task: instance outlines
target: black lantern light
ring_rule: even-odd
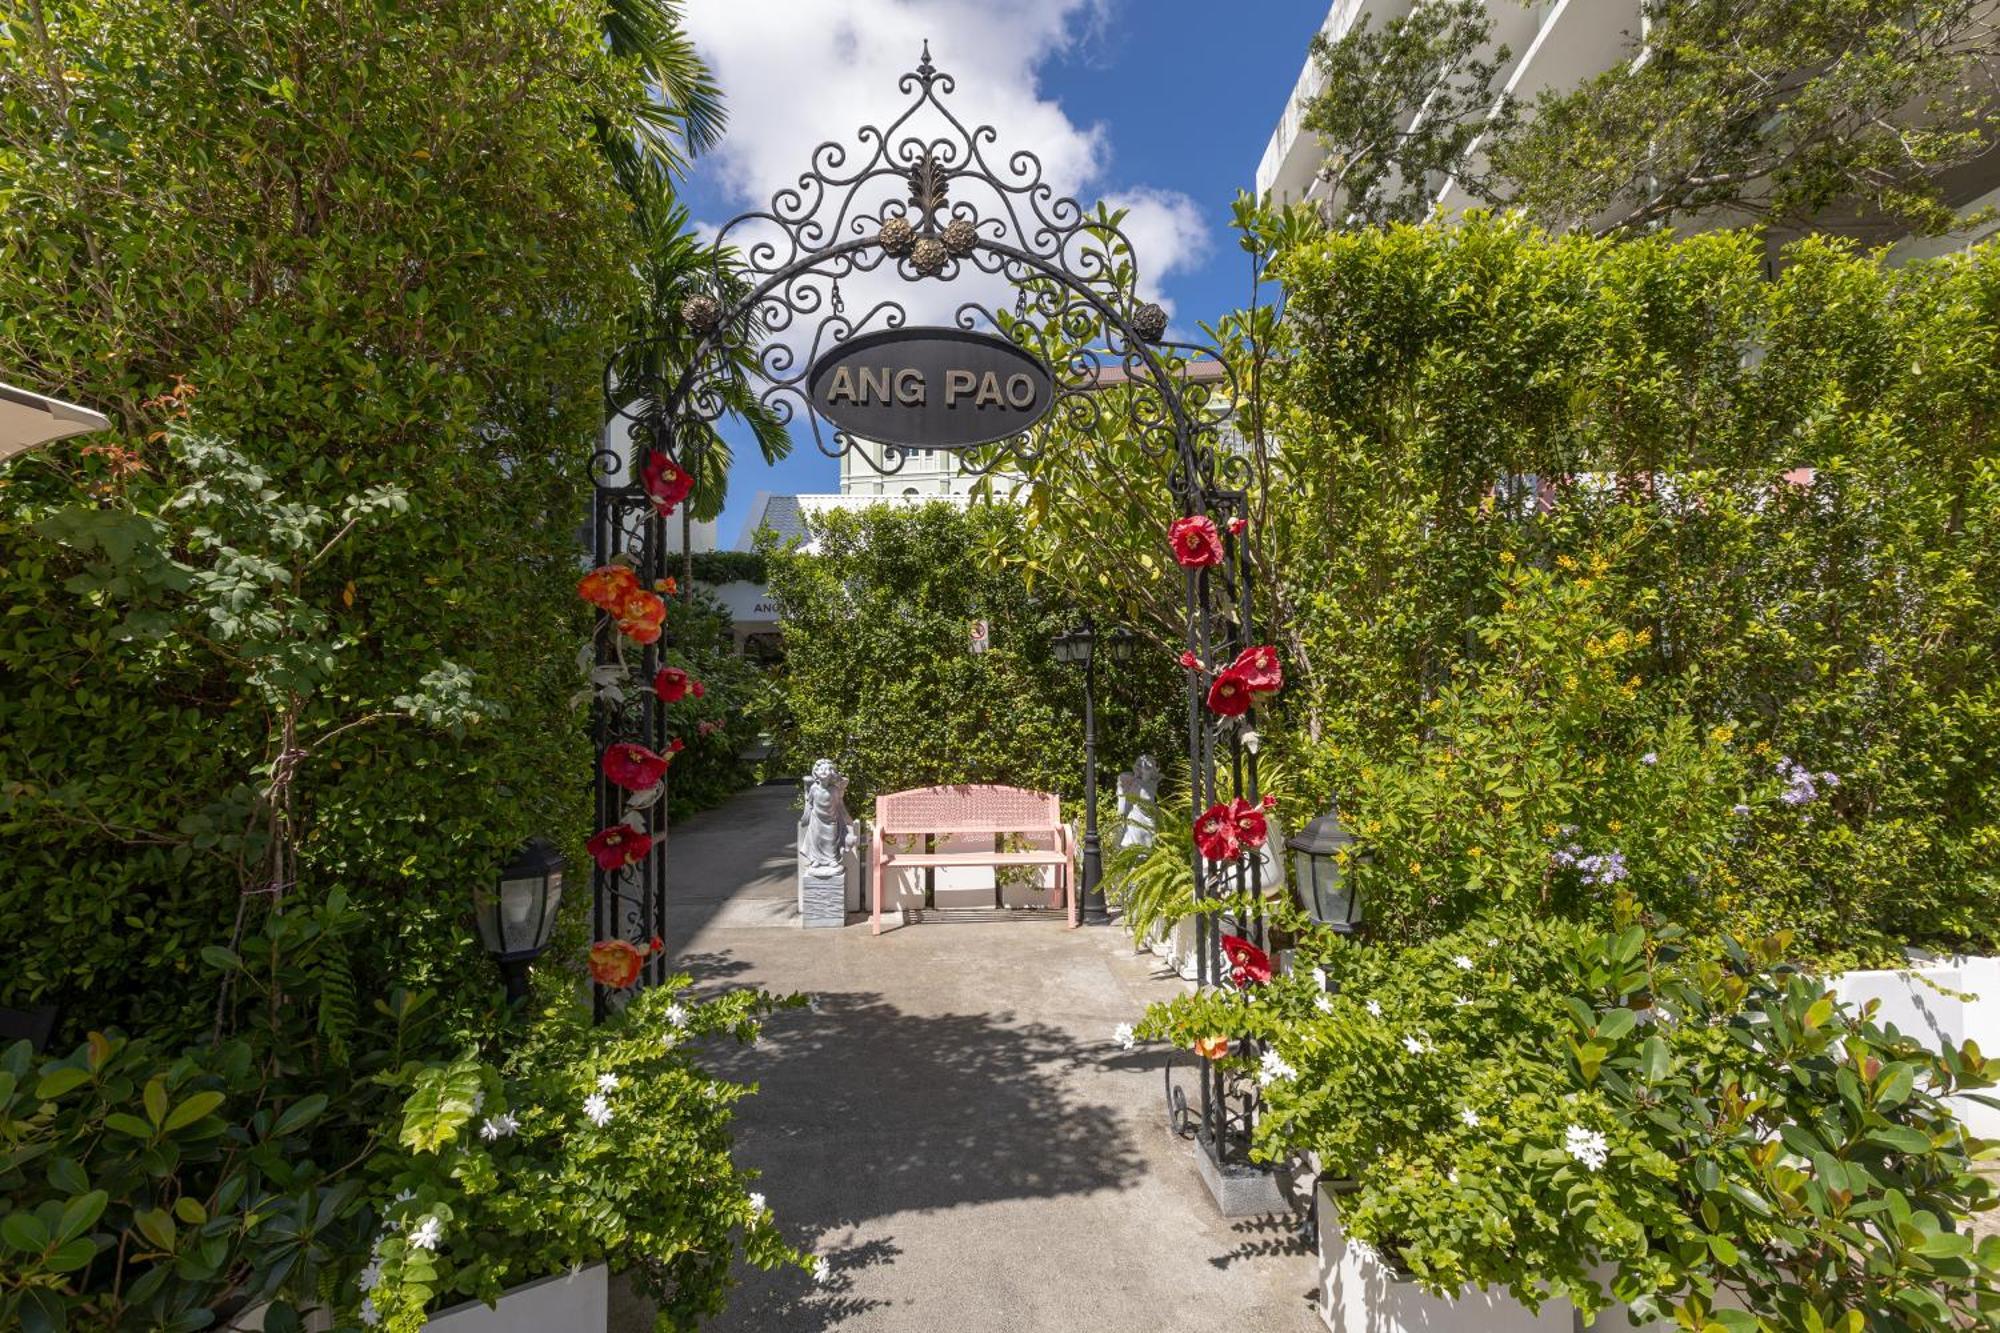
[[[1115,663],[1129,663],[1135,655],[1136,635],[1127,628],[1117,627],[1109,631],[1104,638],[1108,658]]]
[[[547,949],[561,898],[564,860],[546,841],[534,840],[518,851],[501,870],[495,886],[474,891],[476,923],[486,949],[500,967],[510,1004],[526,999],[529,964]]]
[[[1053,636],[1051,640],[1052,653],[1057,661],[1067,664],[1089,666],[1093,660],[1095,641],[1094,626],[1087,617],[1076,626]]]
[[[1341,825],[1336,804],[1330,803],[1327,811],[1311,820],[1298,834],[1287,839],[1285,846],[1292,852],[1294,878],[1300,901],[1314,921],[1341,933],[1351,933],[1364,921],[1359,896],[1350,883],[1344,883],[1343,862],[1356,839]]]

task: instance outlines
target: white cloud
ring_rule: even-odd
[[[687,27],[725,92],[730,127],[721,147],[697,167],[739,208],[766,208],[775,192],[792,187],[815,161],[839,174],[816,150],[830,140],[846,148],[843,168],[851,172],[870,152],[854,134],[860,125],[888,126],[912,101],[899,86],[928,39],[935,64],[957,82],[944,104],[969,127],[991,125],[999,132],[987,164],[1002,174],[1012,151],[1032,151],[1056,194],[1131,209],[1126,226],[1138,260],[1142,295],[1165,302],[1159,283],[1200,260],[1209,241],[1198,209],[1186,195],[1138,184],[1109,189],[1110,147],[1104,126],[1078,124],[1041,89],[1036,70],[1051,57],[1084,55],[1103,31],[1111,0],[851,0],[688,0]],[[960,301],[973,297],[995,304],[1012,300],[1002,282],[969,272],[953,283],[904,283],[884,270],[843,280],[841,292],[849,315],[858,316],[886,298],[903,301],[911,322],[949,322]],[[901,182],[884,180],[860,196],[869,211],[906,193]],[[809,338],[816,316],[788,333],[788,341]],[[941,122],[925,122],[926,135],[948,132]],[[835,220],[829,207],[814,214],[826,226]],[[761,223],[755,238],[772,238],[776,229]],[[740,227],[729,237],[741,245],[747,237]]]

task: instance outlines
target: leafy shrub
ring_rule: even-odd
[[[757,744],[766,715],[767,697],[773,687],[767,672],[732,651],[732,619],[708,592],[697,588],[690,600],[671,606],[662,654],[663,663],[683,669],[705,686],[701,699],[685,698],[667,711],[670,736],[683,742],[685,749],[675,758],[669,782],[671,810],[675,818],[719,804],[754,781],[754,769],[742,757]]]
[[[436,983],[452,1004],[485,994],[485,963],[465,927],[466,888],[527,837],[586,834],[589,740],[567,705],[583,623],[572,590],[605,345],[632,288],[629,210],[586,129],[646,95],[630,65],[604,50],[596,7],[559,0],[499,7],[433,0],[392,10],[344,1],[190,11],[172,0],[44,5],[46,25],[16,24],[0,110],[0,170],[17,194],[0,227],[0,356],[19,378],[109,410],[117,432],[11,461],[0,500],[0,594],[11,611],[0,645],[0,827],[9,872],[0,887],[0,1004],[57,1003],[71,1033],[116,1022],[162,1039],[207,1037],[215,1005],[196,955],[230,937],[240,906],[265,910],[263,795],[298,740],[313,753],[291,771],[285,892],[316,895],[338,882],[374,919],[351,949],[361,991]],[[235,600],[247,615],[293,617],[289,643],[309,672],[287,737],[258,673],[210,614]],[[194,434],[225,443],[262,477],[268,524],[227,505],[176,502],[203,479],[163,428],[183,414]],[[387,710],[448,660],[492,721],[460,735],[408,714],[341,731],[359,715]],[[285,547],[280,531],[300,509],[339,518],[350,497],[397,491],[407,512],[375,515],[321,558]],[[205,588],[165,584],[167,558],[204,567]],[[225,570],[199,533],[206,527],[242,559]],[[494,88],[518,90],[514,114],[493,115]]]
[[[1501,1286],[1531,1306],[1558,1295],[1594,1312],[1613,1296],[1640,1313],[1732,1329],[1958,1328],[2000,1315],[2000,1236],[1973,1243],[1966,1220],[1997,1202],[1973,1161],[1988,1149],[1953,1119],[1944,1097],[1992,1085],[1975,1047],[1937,1053],[1838,1004],[1821,984],[1782,963],[1788,939],[1692,950],[1678,930],[1633,925],[1616,932],[1496,913],[1420,945],[1385,950],[1321,935],[1304,949],[1301,968],[1247,994],[1211,992],[1155,1009],[1140,1032],[1184,1043],[1215,1032],[1244,1037],[1227,1062],[1265,1084],[1259,1154],[1318,1153],[1325,1176],[1352,1182],[1338,1197],[1342,1229],[1434,1292]]]
[[[325,1093],[286,1098],[266,1087],[267,1070],[247,1042],[231,1041],[209,1051],[170,1057],[148,1042],[96,1031],[71,1055],[37,1059],[23,1041],[0,1057],[0,1325],[35,1333],[72,1327],[200,1330],[242,1308],[274,1298],[283,1286],[310,1291],[358,1245],[361,1203],[356,1181],[340,1181],[314,1150],[310,1132],[329,1102]]]
[[[1011,506],[954,507],[941,504],[831,512],[813,520],[817,553],[770,551],[770,585],[780,604],[786,656],[782,687],[792,727],[786,754],[800,771],[817,757],[833,757],[850,780],[850,801],[858,814],[880,793],[939,783],[988,782],[1079,795],[1081,786],[1082,672],[1053,660],[1049,639],[1075,621],[1072,609],[1034,592],[1018,572],[981,558],[981,552],[1018,534],[1025,517]],[[1142,657],[1127,666],[1098,662],[1099,753],[1108,770],[1147,750],[1162,756],[1176,752],[1173,709],[1182,687],[1173,661]],[[968,630],[980,618],[990,626],[990,651],[972,653]]]
[[[498,1065],[470,1056],[425,1067],[412,1078],[395,1146],[368,1165],[380,1228],[367,1269],[339,1302],[392,1330],[418,1330],[425,1312],[469,1298],[492,1302],[509,1286],[603,1259],[616,1271],[632,1270],[637,1289],[659,1306],[661,1330],[685,1328],[720,1310],[737,1254],[760,1266],[809,1262],[781,1242],[771,1213],[748,1187],[755,1177],[732,1161],[729,1129],[732,1103],[750,1089],[716,1079],[691,1062],[687,1043],[710,1034],[756,1040],[760,1019],[778,1003],[754,991],[736,990],[701,1005],[685,999],[683,975],[641,993],[595,1028],[574,1005],[543,1012],[523,1048]]]
[[[1286,314],[1269,381],[1276,432],[1266,521],[1251,527],[1264,595],[1294,683],[1267,729],[1312,791],[1332,792],[1377,849],[1371,883],[1386,935],[1411,940],[1457,927],[1494,894],[1605,918],[1611,889],[1552,876],[1548,853],[1577,838],[1591,856],[1619,847],[1646,905],[1689,924],[1754,936],[1790,928],[1813,955],[1894,959],[1903,943],[1962,945],[1992,942],[2000,823],[2000,479],[1988,419],[2000,361],[2000,254],[1894,268],[1821,239],[1791,246],[1773,279],[1760,238],[1726,233],[1619,243],[1544,235],[1514,221],[1474,218],[1465,224],[1319,236],[1278,257]],[[1785,805],[1781,762],[1837,777],[1807,804]]]

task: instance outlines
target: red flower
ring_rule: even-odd
[[[1262,984],[1270,981],[1273,974],[1271,959],[1265,952],[1241,937],[1226,934],[1221,937],[1221,947],[1232,966],[1231,979],[1239,989],[1251,984]]]
[[[623,939],[602,940],[593,944],[588,951],[588,971],[599,984],[618,989],[629,987],[638,979],[644,959],[663,949],[663,941],[656,937],[643,948]]]
[[[1195,822],[1193,834],[1198,850],[1203,858],[1212,861],[1231,861],[1243,852],[1261,848],[1268,836],[1268,820],[1265,813],[1269,803],[1254,805],[1240,797],[1225,804],[1219,803],[1209,808]]]
[[[618,628],[621,633],[641,644],[652,644],[661,637],[666,611],[665,603],[658,597],[642,590],[636,590],[614,612]]]
[[[1211,684],[1207,697],[1207,707],[1219,716],[1234,717],[1245,714],[1253,702],[1253,694],[1246,678],[1241,672],[1232,667],[1216,675]]]
[[[686,499],[693,487],[693,477],[661,451],[652,450],[642,471],[642,484],[658,512],[663,516],[672,514],[679,503]]]
[[[1196,1053],[1203,1058],[1212,1061],[1228,1056],[1230,1045],[1230,1038],[1225,1035],[1213,1035],[1195,1040],[1193,1048]]]
[[[1253,851],[1263,847],[1268,835],[1268,822],[1266,810],[1275,804],[1275,798],[1266,797],[1256,806],[1241,798],[1230,801],[1229,811],[1235,825],[1240,843],[1246,851]]]
[[[1194,838],[1201,856],[1207,860],[1222,861],[1234,859],[1240,849],[1240,839],[1228,806],[1222,803],[1211,807],[1198,818],[1194,826]]]
[[[1227,670],[1239,674],[1258,701],[1279,691],[1284,684],[1281,665],[1275,648],[1269,645],[1259,645],[1244,649]]]
[[[648,855],[653,844],[652,836],[621,823],[604,829],[587,841],[586,846],[602,871],[612,872],[641,861]]]
[[[656,675],[653,684],[653,690],[662,702],[671,703],[678,702],[688,694],[690,680],[685,670],[675,667],[662,667]]]
[[[725,724],[720,721],[712,720],[704,720],[699,723],[697,729],[700,736],[705,737],[717,731],[722,730]]]
[[[1178,563],[1187,568],[1220,565],[1223,560],[1223,549],[1220,534],[1213,520],[1205,516],[1187,516],[1175,521],[1170,528],[1170,542]]]
[[[675,737],[670,742],[668,748],[669,754],[676,754],[682,751],[686,747],[684,742],[680,737]]]
[[[705,693],[705,686],[703,682],[696,680],[690,684],[690,692],[695,699],[700,699],[704,697]]]
[[[1186,650],[1180,655],[1179,662],[1184,669],[1191,671],[1198,671],[1202,668],[1199,658],[1190,650]]]
[[[615,615],[633,595],[641,591],[636,575],[629,566],[610,564],[598,568],[583,576],[578,585],[578,594],[588,603]]]
[[[608,780],[626,790],[637,791],[649,790],[660,783],[670,763],[670,759],[636,743],[622,742],[607,747],[601,762],[602,771]]]
[[[1228,521],[1228,531],[1233,535],[1239,535],[1247,528],[1247,520],[1241,516]]]

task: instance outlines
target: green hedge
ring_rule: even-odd
[[[0,883],[0,1004],[60,1003],[71,1031],[115,1022],[165,1041],[208,1032],[218,992],[199,950],[228,939],[241,902],[255,918],[271,827],[258,798],[288,746],[303,750],[287,820],[300,850],[281,887],[289,899],[341,884],[372,923],[351,945],[359,993],[435,984],[468,1005],[489,989],[491,969],[467,928],[469,892],[526,835],[583,836],[592,751],[570,697],[587,622],[573,591],[600,372],[612,321],[631,292],[629,213],[587,131],[593,115],[619,115],[637,82],[602,50],[595,8],[559,0],[498,7],[432,0],[391,11],[339,1],[194,10],[168,0],[48,5],[49,50],[18,32],[12,58],[40,71],[0,98],[0,171],[11,191],[0,225],[0,360],[11,378],[111,410],[118,429],[13,462],[0,492],[0,774],[0,822],[7,872]],[[161,429],[170,420],[234,448],[263,479],[266,521],[175,499],[211,481]],[[452,663],[484,721],[444,728],[398,704]],[[396,489],[407,512],[376,514],[316,559],[351,496]],[[286,524],[309,509],[333,518],[295,547]],[[218,606],[278,620],[231,630],[212,616]],[[269,653],[293,654],[297,677],[273,684]],[[298,706],[290,741],[274,722],[289,700]],[[180,378],[193,392],[160,402]]]
[[[1497,901],[1600,916],[1615,886],[1687,923],[1752,936],[1787,928],[1820,954],[1892,956],[1900,943],[1991,946],[2000,868],[2000,475],[1992,423],[2000,392],[2000,257],[1991,252],[1899,269],[1820,240],[1793,246],[1773,279],[1758,237],[1729,233],[1624,243],[1549,237],[1506,221],[1326,236],[1282,256],[1287,335],[1274,393],[1284,424],[1271,523],[1257,535],[1288,629],[1285,752],[1313,791],[1334,791],[1375,855],[1362,873],[1383,931],[1430,935]]]
[[[825,515],[813,521],[818,552],[770,551],[770,585],[779,602],[787,663],[781,680],[790,720],[785,756],[801,772],[817,757],[833,757],[850,780],[850,806],[861,815],[880,793],[939,783],[990,782],[1081,796],[1082,671],[1053,661],[1050,637],[1074,621],[1074,609],[1029,587],[1019,573],[990,558],[991,551],[1019,541],[1024,516],[1006,505],[963,509],[939,503],[909,508],[885,506]],[[1148,749],[1170,765],[1177,748],[1174,705],[1181,697],[1178,665],[1149,655],[1128,665],[1099,665],[1099,753],[1104,772],[1111,775]],[[990,626],[990,651],[971,652],[969,629],[980,618]]]

